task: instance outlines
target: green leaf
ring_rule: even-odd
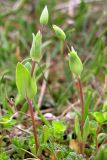
[[[95,120],[91,120],[89,123],[89,132],[93,134],[97,134],[96,133],[97,130],[98,124]]]
[[[89,126],[90,128],[89,121],[89,117],[87,115],[87,117],[84,124],[83,131],[83,141],[86,142],[88,134],[89,134]]]
[[[79,141],[82,141],[82,138],[80,129],[80,125],[78,117],[78,115],[76,115],[75,118],[75,131]]]
[[[9,156],[4,152],[6,151],[0,153],[0,160],[10,160]]]
[[[105,133],[99,133],[97,139],[98,139],[98,143],[101,143],[107,136],[107,134]]]
[[[48,23],[49,16],[48,11],[48,9],[46,5],[42,12],[40,18],[40,24],[45,25]]]
[[[39,30],[35,37],[34,32],[33,35],[33,39],[32,46],[30,52],[30,56],[33,61],[35,61],[39,62],[41,57],[41,53],[42,39],[42,35],[40,31]]]
[[[28,103],[26,101],[21,108],[21,112],[22,112],[26,113],[28,110]]]
[[[101,146],[95,158],[93,159],[96,160],[107,160],[107,147],[106,146],[102,146],[102,148]]]
[[[44,116],[41,112],[38,105],[36,104],[35,100],[33,100],[34,106],[34,107],[38,113],[38,114],[40,117],[43,123],[49,127],[50,127],[50,123],[49,122]]]
[[[16,120],[12,119],[12,115],[11,117],[9,114],[5,114],[7,115],[0,117],[0,126],[1,124],[5,127],[7,127],[7,128],[12,126],[16,124]]]
[[[105,112],[103,113],[104,121],[107,121],[107,112]]]
[[[104,102],[102,111],[105,112],[107,112],[107,102]]]
[[[24,98],[27,98],[32,99],[36,93],[37,92],[37,88],[36,83],[33,77],[32,78],[28,70],[27,69],[23,64],[19,63],[18,63],[16,67],[16,83],[18,90],[19,94]]]
[[[42,143],[45,144],[46,144],[48,139],[49,133],[49,129],[45,124],[43,127],[43,131],[42,134],[43,132],[42,139]]]
[[[22,102],[23,98],[20,94],[17,94],[17,95],[15,99],[15,106],[16,106],[20,103]]]
[[[28,61],[26,64],[25,62],[25,67],[27,68],[30,73],[31,71],[31,65]]]
[[[85,120],[88,114],[89,107],[92,97],[92,91],[88,90],[87,90],[85,98],[84,111],[84,120]]]
[[[52,126],[54,130],[54,132],[56,135],[59,134],[63,134],[66,129],[66,126],[60,121],[53,120],[52,122]]]
[[[103,123],[105,120],[103,114],[103,113],[98,112],[94,112],[93,115],[97,122],[99,123]]]
[[[80,76],[83,69],[83,65],[81,61],[81,60],[77,54],[77,53],[72,46],[72,52],[71,50],[69,54],[68,52],[69,58],[69,66],[72,73],[76,76]]]
[[[21,138],[21,139],[18,137],[14,137],[12,140],[12,144],[16,146],[18,148],[24,148],[24,139]]]

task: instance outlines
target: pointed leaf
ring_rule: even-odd
[[[88,89],[87,90],[85,98],[84,111],[84,120],[86,120],[88,114],[89,106],[91,102],[92,96],[92,91]]]
[[[83,131],[83,141],[86,142],[88,134],[89,134],[89,127],[90,129],[89,121],[89,117],[87,115],[87,117],[84,124]]]
[[[103,113],[98,112],[94,112],[93,115],[97,122],[99,123],[103,123],[105,120],[103,114]]]
[[[44,127],[43,125],[43,129],[42,142],[44,144],[46,144],[48,139],[49,133],[49,128],[45,125]]]
[[[37,92],[37,88],[34,78],[32,78],[29,72],[25,66],[23,64],[19,63],[18,62],[16,69],[16,83],[19,93],[23,98],[27,98],[28,97],[30,99],[32,99],[36,93]]]
[[[78,117],[78,115],[76,115],[75,118],[75,131],[79,141],[82,141],[82,138],[80,129],[80,125]]]

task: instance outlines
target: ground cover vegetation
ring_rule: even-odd
[[[1,1],[0,12],[0,160],[102,160],[106,160],[107,154],[107,66],[107,49],[106,45],[107,36],[106,17],[107,17],[105,1],[67,1],[27,0],[11,1]]]

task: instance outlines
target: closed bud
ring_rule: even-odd
[[[53,28],[57,37],[61,40],[64,41],[66,38],[66,36],[63,30],[59,27],[55,25],[53,25]]]
[[[33,35],[33,39],[32,46],[30,52],[30,57],[31,57],[33,61],[38,61],[36,62],[40,61],[41,55],[41,51],[42,39],[42,35],[40,31],[39,30],[35,37],[34,33]]]
[[[69,55],[68,53],[69,57],[69,64],[71,72],[76,76],[80,76],[83,69],[83,65],[78,55],[77,54],[77,53],[72,46],[72,51],[70,51]]]
[[[48,9],[46,5],[42,12],[40,18],[40,24],[45,25],[48,23],[49,16],[48,11]]]

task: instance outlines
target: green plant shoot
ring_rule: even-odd
[[[72,50],[68,53],[69,57],[69,66],[72,73],[76,76],[80,76],[83,69],[83,65],[78,55],[77,54],[77,53],[72,46]]]
[[[63,30],[59,27],[55,25],[53,25],[53,28],[56,35],[61,41],[64,41],[66,39],[66,35]]]
[[[42,12],[40,18],[40,24],[45,25],[48,23],[49,15],[47,6],[46,5]]]
[[[32,46],[30,52],[30,56],[33,61],[35,61],[39,62],[41,57],[41,51],[42,39],[42,35],[40,31],[39,30],[35,37],[34,32],[33,35],[33,39]]]

